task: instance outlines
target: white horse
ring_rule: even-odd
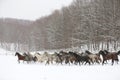
[[[46,52],[43,53],[45,54],[43,54],[45,58],[46,56],[47,62],[46,60],[46,64],[51,64],[49,63],[54,64],[52,63],[56,60],[56,56],[54,54],[50,54]]]
[[[35,57],[37,58],[37,61],[42,63],[43,62],[47,61],[47,59],[43,54],[35,53],[34,56]]]

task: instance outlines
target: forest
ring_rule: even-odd
[[[88,50],[105,50],[103,49],[110,50],[111,48],[118,51],[120,44],[120,0],[73,0],[73,2],[68,6],[61,8],[63,9],[53,11],[52,14],[45,16],[41,17],[38,19],[34,21],[24,20],[9,18],[1,18],[0,21],[0,46],[5,49],[13,51],[34,51],[45,50],[64,49],[77,49],[82,50],[82,48],[84,48]]]

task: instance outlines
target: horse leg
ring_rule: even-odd
[[[83,65],[85,61],[81,61],[82,65]]]
[[[78,60],[78,64],[80,65],[80,60]]]
[[[18,63],[20,63],[20,60],[18,60]]]
[[[85,65],[88,63],[90,66],[90,61],[86,60],[88,61],[85,61]]]
[[[49,64],[49,60],[47,60],[45,65]]]
[[[77,64],[80,65],[80,61],[78,60],[77,59]]]
[[[61,65],[63,65],[62,62],[64,61],[60,60]]]
[[[85,61],[85,65],[84,63],[85,66],[88,62],[89,64],[89,61]]]
[[[87,63],[87,62],[86,60],[84,65],[88,64]]]
[[[114,64],[114,60],[112,58],[112,66]]]
[[[99,57],[99,65],[102,61]]]
[[[97,57],[96,61],[99,65],[100,64],[101,60],[98,58]]]
[[[81,61],[79,61],[79,65],[81,65]]]
[[[75,59],[74,64],[77,65],[77,61]],[[72,62],[73,64],[73,61]]]
[[[29,64],[29,61],[27,61],[27,64]]]
[[[92,60],[87,60],[87,62],[90,66],[91,65],[90,61]]]
[[[53,64],[53,60],[51,60],[51,64]]]
[[[102,65],[104,65],[104,61],[103,59]]]
[[[115,60],[118,65],[118,63],[119,59],[117,59]]]
[[[69,62],[69,60],[67,58],[65,61],[65,64],[68,64]]]
[[[68,63],[70,67],[70,62],[71,64],[70,59],[68,62]]]

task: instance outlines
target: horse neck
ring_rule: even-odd
[[[29,56],[25,53],[22,55],[27,56]]]
[[[87,51],[86,53],[89,54],[93,54],[91,52]]]
[[[28,56],[32,56],[32,54],[28,53]]]
[[[106,54],[110,53],[110,51],[109,53],[106,49],[105,52]]]
[[[102,50],[99,54],[102,54],[100,55],[105,56],[105,54]]]
[[[119,55],[120,53],[120,51],[119,51],[115,54]]]
[[[19,53],[15,54],[19,57],[18,58],[22,56],[22,55],[19,54]]]
[[[35,55],[36,57],[39,56],[37,57],[42,56],[36,53]]]
[[[102,55],[104,57],[108,55],[104,53],[100,55]]]

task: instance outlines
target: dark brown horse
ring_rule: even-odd
[[[28,56],[24,56],[17,52],[16,51],[15,56],[18,56],[18,61],[20,64],[20,60],[24,61],[22,62],[27,61],[28,64],[30,60]]]
[[[17,52],[16,51],[15,56],[18,56],[18,60],[19,64],[21,59],[22,60],[24,61],[25,60],[25,56],[21,55],[21,54]]]
[[[101,54],[103,58],[103,60],[102,64],[104,65],[104,62],[108,60],[111,60],[112,61],[112,65],[113,65],[115,60],[116,61],[118,62],[119,61],[118,56],[120,54],[119,50],[118,52],[112,52],[106,53],[106,52],[101,50],[100,52],[99,50],[99,54]]]

